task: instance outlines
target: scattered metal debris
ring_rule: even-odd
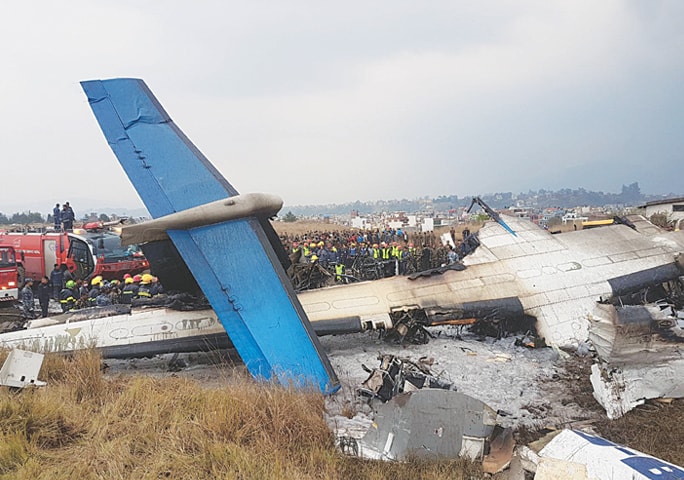
[[[380,367],[371,370],[363,364],[364,369],[371,374],[358,390],[359,395],[372,399],[378,399],[385,403],[399,394],[425,388],[431,388],[451,390],[457,390],[453,384],[432,374],[429,368],[432,359],[425,358],[415,362],[408,359],[392,355],[379,355]]]
[[[43,354],[16,349],[11,350],[0,371],[0,385],[7,386],[13,388],[24,388],[28,386],[45,386],[47,383],[37,380],[44,358]]]

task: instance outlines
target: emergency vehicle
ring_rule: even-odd
[[[35,233],[0,233],[0,246],[12,247],[16,253],[16,262],[21,264],[25,270],[25,276],[38,280],[44,275],[50,276],[54,264],[64,264],[76,279],[85,279],[99,274],[105,279],[120,279],[127,273],[134,275],[140,273],[149,268],[149,264],[138,246],[122,247],[119,236],[112,231],[89,231],[77,229],[73,232]]]
[[[18,270],[16,260],[15,252],[13,248],[8,246],[0,246],[0,305],[10,304],[18,299]]]

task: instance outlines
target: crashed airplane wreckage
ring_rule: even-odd
[[[155,220],[124,229],[123,241],[141,243],[154,272],[168,289],[205,295],[214,310],[180,311],[162,308],[106,313],[104,318],[84,318],[76,313],[54,318],[55,326],[35,320],[29,329],[0,335],[0,345],[54,351],[96,346],[109,356],[149,355],[166,351],[186,351],[216,345],[211,340],[232,341],[250,371],[258,377],[317,384],[324,391],[333,391],[339,384],[315,335],[382,329],[398,340],[428,339],[422,328],[437,325],[473,325],[483,333],[496,335],[533,329],[548,345],[578,347],[589,337],[597,305],[604,304],[604,312],[627,304],[676,296],[683,268],[675,257],[684,250],[684,232],[666,232],[635,216],[630,223],[553,235],[527,220],[494,216],[471,241],[474,249],[456,268],[437,269],[408,277],[398,277],[308,291],[296,295],[284,272],[289,261],[268,219],[278,211],[282,202],[272,195],[240,195],[180,131],[141,79],[82,82],[91,106],[109,143]],[[678,341],[660,329],[648,330],[667,344]],[[682,356],[677,343],[668,355]],[[607,312],[607,321],[621,317]],[[620,360],[607,368],[621,368]]]

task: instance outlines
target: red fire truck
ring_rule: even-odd
[[[94,231],[78,230],[73,232],[35,233],[0,233],[0,246],[12,247],[16,253],[16,262],[23,265],[26,277],[31,277],[37,281],[44,275],[49,276],[55,264],[64,264],[75,278],[87,279],[98,274],[105,279],[121,279],[126,272],[135,275],[149,268],[149,264],[138,246],[121,247],[119,235],[110,231]]]
[[[6,246],[0,246],[0,305],[10,304],[18,299],[18,271],[14,248]]]

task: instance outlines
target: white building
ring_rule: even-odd
[[[653,214],[662,214],[666,215],[669,221],[676,222],[684,219],[684,198],[673,198],[671,199],[667,199],[649,202],[643,205],[637,207],[637,213],[649,219]]]

